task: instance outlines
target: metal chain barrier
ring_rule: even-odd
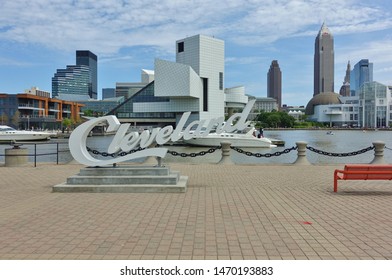
[[[172,151],[168,150],[168,153],[172,155],[173,156],[190,157],[204,156],[205,155],[210,153],[214,153],[216,150],[221,149],[221,146],[219,146],[217,147],[211,148],[206,151],[201,151],[197,153],[188,153],[190,154],[184,153],[179,153],[175,151]]]
[[[384,148],[392,151],[392,149],[388,147],[385,146]]]
[[[334,157],[342,157],[355,156],[375,149],[374,145],[357,151],[346,153],[335,153],[319,150],[310,146],[307,146],[306,148],[311,151],[321,155],[329,156]]]
[[[123,156],[134,153],[135,152],[140,151],[146,149],[144,148],[140,148],[133,150],[127,151],[129,152],[112,153],[101,152],[96,150],[90,149],[92,148],[87,147],[87,151],[93,153],[95,155],[99,155],[105,157],[109,157],[109,156],[114,158],[119,156]]]
[[[281,155],[290,153],[292,151],[297,149],[296,145],[295,148],[293,145],[293,147],[285,149],[285,150],[279,152],[271,153],[267,153],[263,154],[259,153],[254,153],[247,151],[245,151],[239,148],[235,147],[231,147],[231,149],[232,149],[239,153],[244,154],[247,156],[252,156],[260,158],[260,157],[264,157],[269,158],[275,156],[281,156]]]

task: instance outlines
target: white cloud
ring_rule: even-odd
[[[383,29],[391,26],[391,22],[387,19],[387,12],[375,7],[356,5],[354,1],[328,0],[311,1],[301,0],[292,1],[288,0],[246,1],[239,0],[221,1],[196,0],[188,1],[154,0],[147,1],[85,0],[66,1],[62,0],[13,0],[0,3],[0,39],[24,43],[33,43],[60,50],[72,50],[80,48],[89,48],[100,54],[115,54],[122,48],[138,45],[157,46],[166,50],[172,50],[174,41],[179,38],[200,33],[217,36],[242,44],[257,44],[270,43],[282,38],[293,36],[297,34],[314,36],[315,31],[324,19],[334,24],[334,32],[360,32]],[[311,33],[307,33],[309,29],[313,29]]]
[[[260,56],[250,56],[246,57],[226,57],[225,61],[226,65],[234,64],[239,65],[243,65],[256,64],[261,62],[264,61],[264,58]]]

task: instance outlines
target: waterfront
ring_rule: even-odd
[[[325,130],[268,130],[264,132],[266,137],[285,141],[285,146],[270,149],[266,148],[244,148],[243,150],[262,154],[279,152],[291,147],[296,146],[296,142],[301,141],[307,142],[309,146],[323,151],[337,153],[346,153],[360,150],[372,146],[374,141],[384,141],[387,147],[384,152],[384,156],[387,163],[392,163],[392,131],[368,131],[364,132],[361,130],[334,130],[334,135],[328,135]],[[232,150],[230,155],[234,163],[241,164],[285,164],[294,162],[297,156],[297,152],[295,151],[276,157],[263,157],[259,158],[252,156],[247,156]],[[317,154],[308,150],[307,157],[310,162],[316,164],[359,163],[368,163],[373,159],[374,151],[369,151],[363,154],[349,157],[332,157]],[[59,143],[59,162],[69,162],[72,158],[68,151],[67,140],[52,140],[45,143],[41,143],[36,146],[37,152],[39,154],[56,152],[56,143]],[[215,163],[219,161],[221,157],[221,151],[218,150],[213,153],[200,157],[187,157],[173,156],[169,153],[164,160],[164,163],[182,162],[187,163]],[[88,147],[104,152],[111,141],[113,136],[103,136],[99,137],[88,137]],[[205,147],[168,146],[168,150],[184,153],[195,153],[209,150]],[[56,155],[37,156],[37,162],[56,162]],[[25,144],[24,146],[29,149],[29,154],[33,154],[35,147],[31,144]],[[0,154],[4,154],[4,150],[11,146],[4,144],[0,146]],[[4,157],[0,155],[0,162],[4,162]],[[30,162],[34,161],[34,157],[29,157]]]
[[[327,135],[325,130],[269,130],[264,133],[265,137],[282,140],[285,141],[285,146],[268,149],[266,148],[259,149],[251,148],[245,148],[242,150],[262,154],[279,152],[287,148],[295,147],[298,141],[308,142],[308,146],[328,152],[339,153],[347,153],[363,149],[372,146],[374,141],[381,141],[385,142],[387,148],[392,148],[392,131],[368,131],[364,132],[361,130],[334,130],[334,135]],[[232,150],[231,155],[232,161],[238,164],[285,164],[294,162],[297,157],[297,150],[277,157],[261,157],[247,156]],[[347,157],[333,157],[321,155],[315,153],[307,150],[307,157],[310,162],[316,164],[358,163],[368,163],[374,158],[374,150],[359,155]],[[172,162],[187,162],[200,163],[207,162],[211,163],[218,162],[221,156],[220,150],[215,153],[193,158],[188,157],[184,158],[167,155],[164,161],[169,163]],[[196,152],[209,150],[204,147],[189,147],[173,146],[168,149],[186,153]],[[385,149],[384,156],[387,163],[392,163],[392,150]]]

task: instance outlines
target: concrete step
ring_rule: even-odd
[[[89,184],[81,185],[69,185],[68,183],[64,183],[57,185],[53,186],[53,192],[76,192],[99,193],[177,193],[186,192],[187,186],[188,176],[180,176],[176,184],[133,184],[101,185]]]
[[[128,185],[143,184],[145,185],[150,184],[171,185],[175,185],[179,179],[179,172],[172,171],[169,175],[161,176],[142,175],[140,176],[86,176],[78,175],[72,176],[67,178],[67,184],[72,185]]]
[[[170,169],[167,167],[139,166],[128,166],[124,167],[87,167],[81,169],[79,175],[84,176],[140,176],[144,175],[155,176],[162,176],[170,174]]]

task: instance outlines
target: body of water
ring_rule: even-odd
[[[387,163],[392,163],[392,131],[375,131],[349,130],[334,130],[332,135],[328,135],[326,130],[268,130],[264,132],[265,137],[282,140],[285,141],[285,147],[267,148],[243,148],[244,151],[263,154],[279,152],[291,147],[296,146],[296,142],[301,141],[307,142],[310,147],[327,152],[338,153],[347,153],[356,151],[373,146],[372,142],[379,141],[383,141],[386,145],[384,152],[384,157]],[[291,163],[295,161],[297,157],[297,151],[295,150],[281,156],[263,157],[247,156],[231,149],[231,157],[233,161],[238,164],[255,164],[259,163],[268,164]],[[359,155],[347,157],[333,157],[317,154],[307,149],[307,157],[310,162],[315,164],[358,163],[368,163],[374,159],[374,150],[369,151]],[[73,159],[69,153],[66,140],[52,140],[47,143],[36,145],[26,144],[25,147],[29,149],[29,154],[34,153],[35,147],[39,154],[56,152],[56,147],[53,143],[60,142],[59,147],[60,151],[59,162],[67,162]],[[209,153],[203,156],[193,157],[186,157],[174,156],[168,153],[163,162],[166,163],[176,162],[193,163],[215,163],[219,161],[221,157],[221,150],[217,150],[213,153]],[[107,152],[107,148],[113,136],[102,136],[98,137],[89,137],[86,144],[91,148],[101,152]],[[175,151],[179,153],[197,153],[201,151],[207,151],[209,147],[167,146],[170,151]],[[56,155],[37,156],[37,162],[56,162]],[[5,148],[10,148],[10,145],[0,145],[0,154],[4,154]],[[4,156],[0,156],[0,162],[4,162]],[[29,157],[29,162],[34,161],[34,157]]]
[[[264,136],[269,138],[282,140],[285,141],[285,147],[267,148],[244,148],[241,150],[263,154],[279,152],[292,147],[296,147],[296,142],[301,141],[307,142],[309,147],[327,152],[338,153],[348,153],[364,149],[373,146],[373,142],[378,141],[382,141],[386,143],[386,147],[391,149],[385,149],[384,156],[387,163],[392,163],[392,131],[367,131],[365,132],[357,130],[335,130],[333,135],[328,135],[326,130],[269,130],[264,132]],[[293,163],[297,158],[297,151],[293,150],[287,154],[283,154],[279,156],[263,157],[247,156],[231,149],[231,157],[232,161],[238,164],[256,164],[260,163],[265,164]],[[359,155],[347,157],[332,157],[318,154],[309,150],[306,151],[309,162],[316,164],[361,163],[368,163],[372,161],[374,157],[374,149]],[[218,150],[213,153],[202,157],[188,158],[190,157],[183,158],[168,154],[163,162],[191,162],[196,163],[209,162],[211,163],[220,161],[222,151]],[[186,153],[208,151],[207,147],[192,147],[170,146],[169,150]]]

